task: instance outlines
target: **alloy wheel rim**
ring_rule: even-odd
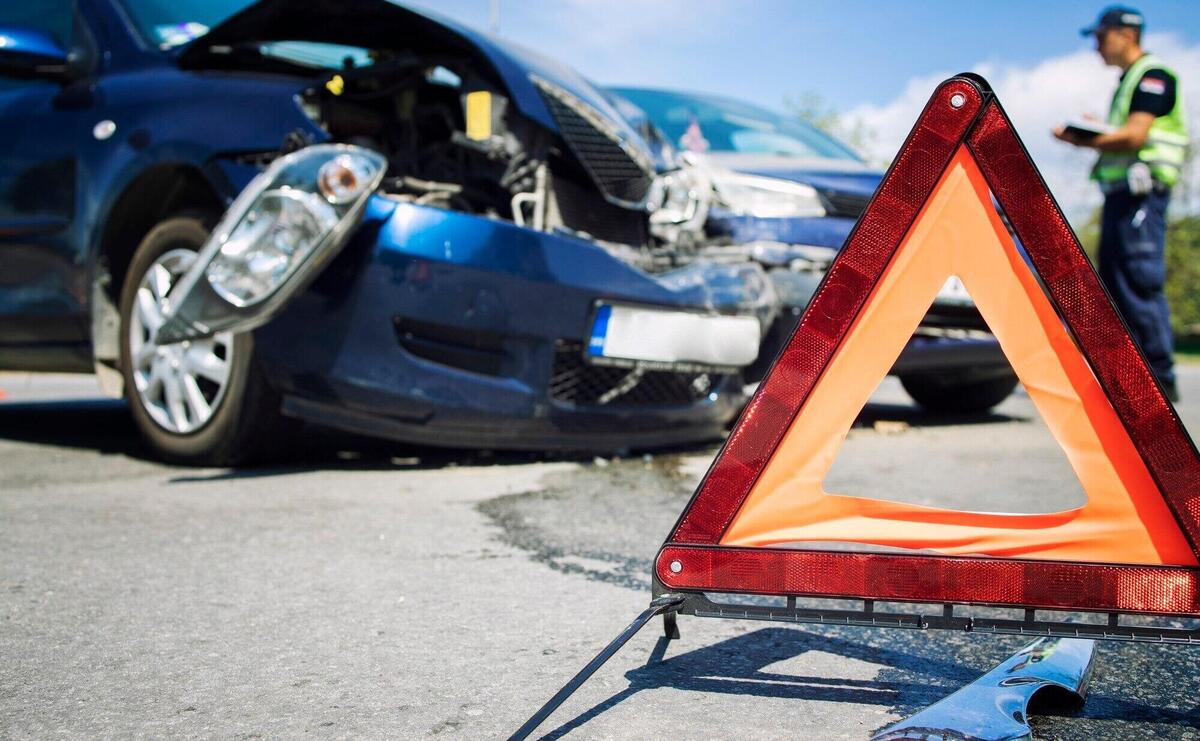
[[[156,425],[173,434],[187,434],[197,431],[209,422],[222,402],[229,384],[230,369],[234,350],[232,332],[222,332],[204,339],[165,344],[156,343],[153,336],[163,322],[166,297],[174,283],[188,270],[198,255],[189,249],[173,249],[158,257],[139,280],[128,328],[133,383],[141,405]]]

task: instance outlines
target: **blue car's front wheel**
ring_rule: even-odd
[[[173,284],[192,266],[216,219],[201,213],[186,213],[162,221],[147,234],[133,256],[123,287],[121,302],[122,369],[131,412],[146,439],[161,456],[176,462],[206,465],[229,465],[244,462],[258,456],[266,443],[279,439],[273,433],[279,422],[279,400],[255,364],[253,335],[224,332],[201,340],[159,344],[155,339],[155,331],[162,322],[164,302]]]
[[[164,320],[163,306],[170,288],[195,263],[197,252],[184,247],[175,247],[157,257],[138,282],[127,328],[131,374],[140,405],[160,428],[177,435],[185,435],[198,431],[208,424],[221,405],[231,381],[231,368],[240,348],[229,331],[199,340],[159,344],[154,333]]]

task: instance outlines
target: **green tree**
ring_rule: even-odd
[[[810,90],[795,96],[784,96],[784,109],[801,120],[845,142],[861,154],[870,150],[870,146],[875,140],[875,132],[860,121],[848,123],[841,114],[818,93]]]

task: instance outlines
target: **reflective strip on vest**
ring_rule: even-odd
[[[1092,172],[1092,178],[1104,183],[1113,183],[1127,178],[1129,166],[1139,160],[1150,166],[1153,178],[1168,186],[1176,184],[1186,157],[1189,141],[1182,96],[1182,86],[1178,84],[1178,76],[1154,56],[1147,54],[1140,58],[1128,69],[1114,94],[1107,123],[1114,128],[1122,127],[1128,119],[1133,95],[1144,74],[1151,69],[1159,69],[1176,79],[1175,106],[1166,114],[1155,118],[1143,147],[1136,152],[1110,152],[1101,154]]]

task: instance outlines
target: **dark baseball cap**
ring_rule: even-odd
[[[1127,6],[1113,5],[1107,7],[1102,10],[1095,24],[1089,27],[1081,29],[1081,36],[1090,36],[1101,30],[1113,28],[1127,27],[1140,29],[1144,27],[1145,20],[1141,12]]]

